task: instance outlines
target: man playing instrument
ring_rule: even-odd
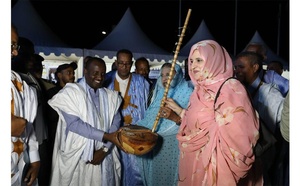
[[[84,76],[78,83],[67,83],[62,90],[55,95],[48,102],[51,107],[58,112],[59,118],[53,152],[53,157],[51,181],[51,186],[62,186],[67,185],[78,186],[87,185],[92,186],[96,185],[111,186],[116,186],[120,185],[121,175],[121,166],[118,149],[112,143],[107,141],[113,132],[117,131],[120,125],[121,117],[119,110],[122,100],[117,92],[102,87],[106,70],[106,66],[104,60],[96,57],[92,57],[85,63]]]

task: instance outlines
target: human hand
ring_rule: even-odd
[[[34,182],[36,179],[37,178],[40,166],[40,161],[35,162],[31,163],[29,168],[23,181],[27,183],[27,186],[31,186]]]
[[[162,118],[168,118],[171,114],[172,110],[169,108],[165,106],[163,107],[161,107],[160,111],[159,111],[161,119]]]
[[[162,107],[160,110],[160,117],[168,119],[174,121],[175,123],[179,123],[181,121],[181,117],[177,115],[174,111],[167,107]]]
[[[27,121],[26,119],[16,116],[12,114],[11,115],[11,136],[18,137],[20,137],[22,133],[23,133],[26,127]]]
[[[103,136],[103,141],[102,139],[103,142],[107,141],[114,142],[117,134],[118,132],[119,131],[114,131],[116,132],[108,133],[105,132]]]
[[[165,101],[165,107],[167,107],[174,111],[176,114],[180,116],[181,113],[183,109],[179,106],[177,104],[172,98],[167,98]]]
[[[100,149],[95,151],[93,156],[93,160],[92,160],[88,163],[94,164],[92,165],[97,165],[101,164],[105,157],[106,157],[107,153],[108,152],[104,152],[102,148]]]

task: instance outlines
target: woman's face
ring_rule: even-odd
[[[204,61],[205,63],[204,59],[202,59],[200,54],[198,50],[196,49],[195,49],[190,57],[191,67],[191,74],[194,78],[196,80],[202,80],[200,79],[203,75],[203,71]]]
[[[162,79],[161,77],[162,83],[162,84],[164,87],[165,88],[166,88],[167,82],[170,76],[171,68],[169,67],[163,67],[162,72],[161,70],[161,75]],[[175,73],[173,73],[171,79],[174,77]]]

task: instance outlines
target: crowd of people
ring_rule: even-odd
[[[182,69],[180,65],[166,62],[162,65],[157,79],[149,79],[150,67],[149,61],[143,57],[134,60],[133,52],[128,49],[121,49],[116,53],[115,68],[108,72],[106,62],[99,57],[87,56],[84,60],[83,77],[75,81],[75,71],[78,67],[76,62],[67,63],[59,66],[54,74],[56,80],[55,84],[41,77],[43,57],[34,53],[34,45],[23,37],[23,46],[19,39],[17,28],[12,23],[11,31],[11,186],[25,185],[56,186],[74,185],[78,186],[87,185],[124,186],[183,185],[289,185],[289,80],[281,76],[283,66],[277,61],[268,62],[264,45],[256,43],[249,44],[244,51],[233,57],[230,56],[226,49],[215,40],[202,40],[193,45]],[[123,151],[112,140],[120,128],[133,125],[144,127],[158,134],[156,144],[152,150],[142,155],[137,155]],[[276,143],[270,146],[261,156],[257,156],[254,149],[260,137],[260,120],[264,121],[268,129],[276,139]],[[156,129],[152,126],[159,117]],[[263,69],[263,64],[268,64],[267,70]],[[131,72],[132,65],[135,65],[135,71]]]

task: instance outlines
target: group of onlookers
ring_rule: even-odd
[[[164,63],[160,70],[159,77],[155,80],[149,78],[150,67],[147,59],[142,57],[135,60],[132,52],[127,49],[121,49],[116,53],[115,69],[107,73],[106,62],[101,58],[89,56],[84,59],[84,76],[76,82],[74,77],[77,66],[76,62],[60,65],[55,71],[56,85],[49,82],[41,77],[43,58],[34,52],[32,44],[20,46],[19,38],[16,27],[11,26],[12,77],[11,126],[12,159],[11,164],[11,185],[21,185],[24,181],[29,185],[114,185],[131,186],[146,185],[289,185],[289,165],[289,81],[281,76],[283,66],[278,62],[267,63],[264,46],[255,43],[249,44],[247,49],[232,59],[224,47],[213,40],[203,40],[194,44],[185,63],[185,73],[178,64]],[[132,125],[137,125],[152,129],[158,115],[159,120],[154,132],[159,136],[155,147],[146,154],[138,156],[121,150],[111,140],[121,127]],[[254,150],[260,136],[260,119],[264,121],[267,127],[278,141],[260,156],[256,158]],[[267,70],[262,69],[265,63],[269,64]],[[133,64],[135,65],[135,72],[130,71]]]

